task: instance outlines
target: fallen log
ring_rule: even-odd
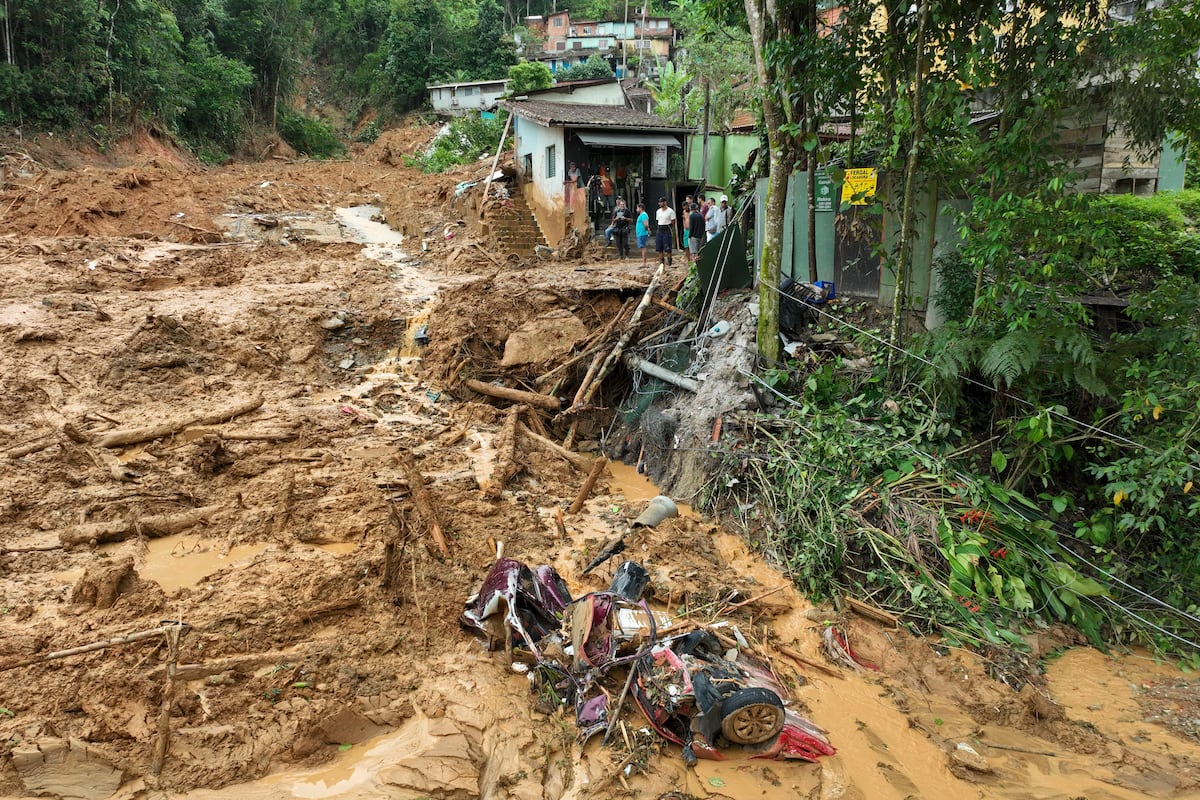
[[[680,308],[660,298],[654,298],[651,302],[660,308],[662,308],[690,319],[695,319],[695,316]]]
[[[11,460],[15,460],[22,457],[48,448],[62,441],[57,434],[52,433],[44,435],[21,445],[12,448],[5,451],[5,456]]]
[[[576,497],[567,511],[571,514],[576,514],[580,511],[593,490],[595,484],[599,478],[607,464],[607,458],[602,456],[594,462],[590,472]]]
[[[665,267],[660,264],[645,291],[622,335],[612,349],[590,382],[585,377],[585,382],[577,393],[571,407],[562,414],[576,414],[582,406],[587,405],[618,360],[634,334],[645,311],[651,304],[654,292],[663,276]],[[572,421],[570,429],[563,445],[569,449],[573,443],[578,421],[577,419]]]
[[[99,447],[111,448],[148,441],[177,433],[190,426],[220,424],[255,410],[262,406],[264,400],[262,396],[255,396],[223,407],[215,411],[207,413],[193,413],[175,417],[154,425],[128,429],[111,431],[95,438],[94,444]]]
[[[0,665],[0,672],[53,660],[57,660],[71,656],[95,651],[126,643],[130,643],[165,634],[169,631],[182,629],[188,627],[185,623],[172,623],[156,628],[113,638],[99,642],[41,655],[6,664]]]
[[[430,535],[442,556],[448,558],[449,552],[442,526],[435,509],[431,495],[425,485],[424,477],[409,454],[401,453],[398,458],[401,467],[407,473],[411,496],[418,512],[428,526]]]
[[[557,397],[504,387],[472,379],[465,379],[464,384],[467,388],[480,394],[517,403],[553,410],[561,409],[561,404]]]
[[[828,676],[844,680],[844,676],[839,672],[821,663],[808,658],[792,648],[785,645],[774,645],[779,652],[804,666],[814,669]]]
[[[518,405],[510,408],[505,421],[497,438],[496,449],[496,456],[492,473],[483,492],[485,499],[493,500],[499,497],[508,481],[518,473],[521,468],[517,456],[517,437],[520,414],[530,408],[526,405]]]
[[[843,595],[843,601],[851,611],[874,621],[893,627],[899,627],[899,619],[892,614],[848,595]]]
[[[155,776],[161,776],[169,747],[171,709],[174,701],[180,640],[182,635],[188,629],[182,626],[174,626],[165,632],[167,651],[166,678],[162,694],[156,728],[157,732],[153,758],[150,773]]]
[[[182,532],[207,519],[221,508],[217,505],[210,505],[178,513],[147,516],[134,520],[120,520],[108,522],[86,523],[66,528],[59,532],[58,539],[65,546],[89,543],[93,541],[97,543],[119,541],[141,535],[150,538],[157,538]]]
[[[176,679],[182,681],[192,681],[231,671],[246,674],[252,673],[264,665],[284,663],[298,660],[298,654],[293,651],[281,650],[227,657],[205,663],[179,664],[176,671]],[[166,667],[163,665],[149,670],[145,677],[151,680],[158,680],[166,675]]]
[[[593,461],[586,456],[567,449],[556,442],[533,431],[522,423],[519,430],[534,443],[563,458],[582,472],[588,472],[593,466]]]

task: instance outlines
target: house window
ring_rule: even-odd
[[[527,180],[532,178],[533,168],[532,153],[525,153],[523,156],[523,174]]]
[[[558,17],[554,19],[553,26],[559,28],[563,27],[564,21],[562,17]]]
[[[550,145],[545,148],[546,178],[553,178],[557,175],[556,168],[556,145]]]
[[[576,50],[582,49],[582,42],[578,41],[571,42],[571,49]]]
[[[566,42],[560,40],[555,43],[556,51],[565,51],[566,47]]]
[[[592,30],[590,26],[584,26],[583,29],[583,34],[586,35],[590,35]]]

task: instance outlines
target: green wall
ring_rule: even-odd
[[[1187,142],[1185,138],[1174,134],[1167,137],[1160,155],[1160,159],[1157,189],[1161,191],[1178,191],[1184,188]]]
[[[707,179],[709,185],[727,188],[732,180],[732,164],[744,164],[751,151],[759,145],[757,136],[741,134],[709,135],[709,145]],[[692,182],[700,182],[703,171],[703,135],[688,135],[686,144],[688,157],[686,180]]]

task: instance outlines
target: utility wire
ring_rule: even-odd
[[[1047,413],[1100,436],[1121,444],[1141,449],[1160,456],[1165,454],[1145,444],[1072,417],[1051,407],[1045,409]],[[873,340],[878,343],[899,353],[937,369],[937,364],[927,358],[894,344],[875,334],[827,312],[815,304],[808,304],[816,313]],[[966,376],[959,375],[959,379],[1035,410],[1039,409],[1036,404],[1024,398],[1001,391],[993,386]],[[770,287],[782,296],[795,299],[777,287]],[[1193,453],[1200,454],[1200,452],[1184,443],[1186,448]]]

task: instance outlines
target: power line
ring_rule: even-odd
[[[814,312],[875,341],[879,344],[936,369],[938,365],[927,358],[894,344],[871,332],[827,312],[815,304],[808,304]],[[1143,443],[1077,419],[1052,407],[1048,407],[1044,410],[1049,414],[1100,436],[1108,438],[1115,442],[1144,450],[1157,455],[1165,454]],[[964,375],[958,375],[960,380],[1016,402],[1038,411],[1038,406],[1029,400],[1000,390],[993,386]],[[770,287],[782,296],[795,299],[777,287]],[[1200,454],[1196,449],[1183,443],[1186,448],[1193,453]]]

